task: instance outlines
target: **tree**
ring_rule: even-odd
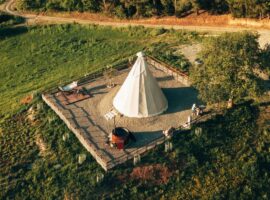
[[[62,8],[65,10],[69,11],[69,12],[75,9],[76,1],[74,0],[63,0],[61,3]]]
[[[136,7],[134,5],[133,0],[120,0],[121,3],[124,7],[126,12],[126,16],[129,17],[133,16],[136,12]]]
[[[199,15],[199,11],[201,7],[200,8],[200,4],[198,0],[190,0],[191,2],[192,8],[195,13],[196,11],[196,15]]]
[[[18,9],[25,10],[29,10],[37,8],[36,2],[31,0],[17,0],[16,2],[16,6]]]
[[[103,10],[105,13],[110,13],[113,8],[114,8],[116,4],[114,0],[102,0],[102,4]]]
[[[192,9],[192,5],[190,1],[191,0],[175,0],[174,4],[175,10],[175,15],[177,16],[181,16]]]
[[[268,14],[268,19],[269,17],[270,6],[270,2],[266,1],[268,0],[257,0],[256,3],[255,8],[256,8],[255,10],[260,19],[264,18],[266,14],[267,16]]]
[[[147,0],[131,0],[129,1],[128,1],[130,6],[131,6],[135,7],[136,13],[135,12],[135,17],[148,16],[152,15],[148,13],[150,13],[149,10],[151,10],[151,7],[149,7],[149,1]]]
[[[173,0],[161,0],[162,10],[163,8],[163,13],[166,15],[172,15],[176,12],[175,11]]]
[[[89,11],[96,12],[100,10],[100,2],[95,0],[81,0],[82,2],[84,12],[85,11]]]
[[[270,45],[268,44],[267,44],[264,49],[263,49],[261,53],[262,67],[264,70],[268,72],[269,75],[270,73]]]
[[[204,6],[203,9],[209,10],[211,13],[216,14],[221,14],[227,12],[229,8],[228,9],[228,5],[226,1],[222,0],[210,0],[209,4],[207,5],[206,3],[206,9]]]
[[[198,89],[200,98],[205,102],[216,103],[232,99],[235,101],[241,100],[243,98],[248,97],[252,98],[260,95],[262,91],[262,87],[259,80],[254,73],[254,69],[261,67],[260,60],[260,51],[258,41],[258,35],[246,32],[241,33],[227,33],[215,38],[209,39],[205,44],[201,54],[201,58],[203,62],[202,66],[194,66],[191,70],[191,79],[195,88]]]
[[[258,17],[262,18],[266,15],[269,15],[269,6],[270,4],[268,0],[226,0],[227,3],[230,9],[230,11],[234,17],[247,17],[258,18]]]
[[[47,1],[45,5],[47,6],[45,8],[48,10],[60,10],[61,8],[60,1],[50,0],[48,1]]]

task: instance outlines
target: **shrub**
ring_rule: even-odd
[[[121,19],[123,19],[127,17],[125,11],[121,5],[117,6],[114,10],[114,15]]]
[[[165,43],[156,43],[156,44],[149,48],[148,50],[149,54],[158,59],[178,69],[182,72],[189,72],[189,69],[191,65],[190,63],[183,55],[172,48],[167,44]]]
[[[158,36],[163,34],[167,32],[167,30],[163,28],[159,28],[155,29],[152,29],[151,33],[149,33],[153,36]]]

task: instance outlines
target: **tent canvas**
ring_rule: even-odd
[[[162,113],[167,110],[168,106],[167,100],[158,84],[157,80],[153,76],[148,68],[144,55],[141,51],[137,55],[138,57],[122,86],[116,95],[113,101],[113,105],[117,111],[124,115],[124,116],[131,117],[139,118],[148,117],[154,116]]]

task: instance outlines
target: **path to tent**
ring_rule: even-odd
[[[106,87],[106,83],[103,76],[92,81],[80,86],[89,91],[92,97],[78,102],[69,104],[65,96],[61,95],[59,91],[53,94],[46,94],[42,96],[45,101],[62,119],[78,138],[84,146],[94,157],[101,166],[106,170],[110,169],[115,166],[128,160],[134,158],[135,155],[141,154],[161,143],[165,141],[162,131],[171,127],[178,127],[186,122],[191,113],[191,108],[193,103],[198,103],[196,91],[192,88],[175,79],[172,73],[170,75],[155,67],[150,66],[151,73],[155,76],[165,95],[168,101],[169,108],[164,114],[147,118],[130,118],[118,115],[115,119],[116,126],[128,128],[133,133],[136,138],[137,142],[133,143],[123,150],[114,149],[106,144],[109,134],[114,127],[114,120],[108,120],[104,117],[113,107],[112,103],[113,99],[130,70],[130,68],[121,71],[114,77],[113,82],[117,85],[113,88]]]

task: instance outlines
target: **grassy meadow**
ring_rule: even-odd
[[[155,51],[168,51],[168,56],[173,53],[172,47],[181,44],[187,44],[201,40],[199,34],[182,31],[155,29],[148,29],[141,27],[116,28],[93,26],[83,26],[74,24],[66,25],[54,25],[30,27],[19,26],[11,28],[7,22],[0,30],[0,93],[0,114],[3,118],[0,122],[0,199],[46,199],[61,199],[66,198],[93,199],[113,197],[121,197],[123,192],[111,183],[119,183],[118,177],[123,173],[122,168],[106,175],[105,180],[99,184],[96,180],[98,174],[105,174],[101,168],[56,115],[42,102],[39,95],[35,95],[34,105],[38,107],[37,122],[33,124],[26,120],[26,112],[17,112],[25,108],[21,103],[22,99],[29,95],[41,93],[47,88],[76,79],[110,65],[114,65],[133,56],[136,52],[144,50],[165,61],[169,57],[161,58]],[[78,157],[82,154],[88,155],[82,165],[78,164]],[[69,135],[67,140],[63,140],[63,135]],[[182,55],[178,55],[180,60],[184,59]]]
[[[242,104],[219,115],[208,121],[194,126],[191,131],[186,131],[176,135],[171,141],[174,150],[165,152],[162,144],[147,154],[137,166],[133,166],[131,161],[117,167],[112,171],[105,173],[90,154],[85,150],[74,135],[56,115],[53,111],[46,106],[40,99],[36,99],[34,103],[36,108],[36,116],[38,120],[34,124],[26,120],[26,113],[18,114],[0,123],[0,199],[111,199],[138,199],[142,198],[149,199],[240,199],[268,199],[270,178],[269,173],[269,128],[259,128],[256,123],[259,118],[259,111],[257,106],[249,103]],[[78,163],[79,155],[86,155],[86,160],[82,163]]]
[[[103,171],[91,156],[81,145],[74,135],[56,115],[43,104],[40,99],[39,103],[40,109],[38,116],[40,120],[36,124],[32,124],[27,121],[24,114],[20,114],[15,117],[7,119],[0,124],[0,178],[0,199],[63,199],[67,194],[70,198],[77,197],[83,198],[83,196],[98,198],[93,194],[96,187],[96,175],[100,173],[104,173]],[[82,165],[78,164],[78,156],[81,154],[87,155],[86,160]],[[64,142],[62,138],[67,133],[68,139]]]
[[[166,51],[168,47],[199,40],[199,36],[195,33],[191,33],[183,31],[152,29],[148,29],[141,27],[117,28],[93,26],[89,25],[83,26],[74,24],[72,25],[54,25],[31,27],[4,28],[0,30],[0,90],[1,94],[0,99],[0,115],[16,112],[21,106],[20,103],[21,99],[30,94],[40,92],[47,88],[61,84],[61,83],[76,79],[92,72],[94,72],[109,65],[113,65],[122,60],[134,55],[135,53],[144,49],[149,51],[153,50],[158,46],[160,51]]]
[[[37,94],[52,86],[76,79],[105,67],[109,64],[114,65],[134,55],[137,51],[144,50],[148,53],[188,73],[190,63],[181,55],[174,52],[178,45],[201,41],[202,37],[193,32],[157,29],[148,29],[141,27],[116,28],[72,24],[68,25],[54,25],[30,27],[13,27],[7,26],[0,28],[0,153],[0,199],[116,199],[248,199],[270,199],[270,176],[269,171],[270,155],[270,130],[264,110],[270,109],[269,104],[259,105],[251,101],[239,104],[233,108],[229,109],[207,121],[194,125],[190,131],[184,131],[174,136],[170,141],[173,147],[171,151],[165,151],[163,144],[152,150],[134,167],[131,161],[117,167],[112,171],[105,173],[90,154],[83,147],[62,121],[41,99],[40,95],[34,95],[34,99],[28,106],[34,107],[35,122],[28,120],[29,113],[21,103],[22,99],[31,94]],[[82,155],[87,156],[83,162],[78,162]]]

